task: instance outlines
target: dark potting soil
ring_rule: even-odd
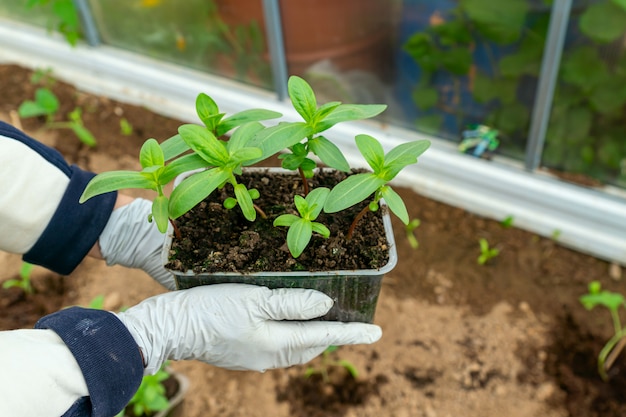
[[[253,222],[246,220],[238,207],[228,210],[223,207],[223,200],[234,195],[231,184],[212,194],[192,210],[176,220],[180,235],[173,240],[168,267],[174,270],[185,271],[192,270],[196,273],[229,272],[247,273],[269,271],[308,271],[378,269],[386,265],[389,259],[389,245],[385,236],[381,212],[369,212],[360,219],[351,239],[346,238],[351,223],[368,202],[363,202],[341,212],[332,214],[321,213],[317,221],[330,228],[330,238],[326,239],[314,233],[310,243],[303,253],[296,260],[291,256],[286,243],[287,227],[273,227],[274,219],[284,213],[298,214],[293,203],[294,193],[304,196],[302,180],[298,175],[272,175],[263,169],[257,172],[244,172],[240,180],[248,189],[257,188],[262,196],[253,202],[266,214],[267,219],[257,215],[257,220]],[[348,175],[341,172],[324,170],[317,173],[308,181],[310,189],[321,187],[331,188]]]

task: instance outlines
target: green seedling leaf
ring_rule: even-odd
[[[256,218],[256,212],[254,208],[252,199],[244,184],[236,184],[234,187],[235,196],[245,218],[250,221],[254,221]]]
[[[324,209],[328,213],[334,213],[345,209],[354,205],[370,196],[377,190],[387,182],[373,173],[360,173],[348,177],[333,188],[328,197]]]
[[[308,146],[310,151],[317,155],[323,163],[330,167],[345,172],[350,172],[350,167],[346,159],[343,154],[337,146],[323,136],[318,136],[307,141]]]
[[[190,176],[183,180],[171,193],[169,205],[169,214],[172,219],[176,219],[193,208],[217,188],[222,186],[230,177],[230,173],[220,168],[212,169],[197,173]]]
[[[57,97],[49,88],[38,88],[35,93],[35,101],[28,100],[22,103],[18,109],[18,113],[20,117],[25,118],[40,116],[50,116],[55,114],[58,110],[60,105]]]
[[[161,149],[162,149],[165,161],[168,161],[190,150],[189,144],[188,146],[179,134],[177,134],[164,141],[160,145]]]
[[[261,109],[251,109],[242,111],[224,119],[220,122],[216,129],[216,136],[219,137],[225,134],[235,128],[251,122],[258,122],[260,121],[278,118],[282,116],[282,114],[277,112]]]
[[[384,149],[378,140],[368,135],[358,135],[355,139],[358,148],[368,164],[375,173],[381,172],[383,170],[385,162]]]
[[[226,145],[227,149],[231,154],[236,151],[243,148],[248,146],[248,145],[257,133],[264,129],[264,127],[261,123],[255,122],[251,122],[245,124],[241,126],[236,130],[232,134]]]
[[[169,217],[168,208],[169,202],[166,196],[161,195],[156,197],[153,201],[152,206],[152,216],[157,226],[158,230],[162,233],[166,233],[168,227],[169,221]]]
[[[262,149],[262,157],[259,161],[273,155],[298,143],[312,134],[311,128],[302,122],[296,122],[288,123],[281,123],[275,126],[270,127],[258,132],[248,145],[258,147]]]
[[[204,93],[200,93],[196,99],[196,111],[199,118],[210,131],[214,132],[217,126],[224,115],[223,113],[219,113],[219,109],[216,103],[211,97]]]
[[[386,105],[370,104],[372,105],[346,104],[342,104],[335,108],[322,120],[315,125],[315,132],[319,133],[328,129],[341,122],[363,120],[377,116],[384,111],[387,107]]]
[[[389,186],[383,186],[380,191],[382,197],[385,201],[389,208],[405,225],[409,225],[409,217],[407,209],[400,195],[399,195]]]
[[[190,124],[186,124],[179,127],[178,131],[183,139],[191,149],[210,164],[216,166],[221,166],[229,162],[229,155],[224,143],[220,141],[206,128],[196,125]]]
[[[72,123],[71,126],[72,131],[74,132],[81,142],[90,147],[96,147],[97,143],[96,139],[90,131],[81,124],[76,123]]]
[[[97,195],[122,189],[148,189],[157,190],[157,185],[153,180],[138,172],[134,171],[109,171],[97,175],[89,182],[79,200],[80,203],[83,203],[89,199]]]
[[[293,106],[296,110],[303,118],[307,122],[313,121],[317,110],[317,103],[315,95],[309,84],[301,78],[297,76],[291,76],[288,81],[288,93]]]
[[[140,150],[139,160],[142,168],[145,168],[155,166],[164,166],[165,160],[163,152],[157,141],[154,139],[147,139],[143,144]]]
[[[312,236],[312,227],[311,222],[301,219],[297,219],[289,228],[287,235],[287,244],[291,254],[295,258],[299,257],[309,243]]]

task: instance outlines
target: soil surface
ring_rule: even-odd
[[[228,371],[196,362],[173,362],[173,367],[189,377],[191,384],[182,415],[189,417],[323,416],[470,417],[566,417],[614,417],[626,415],[626,371],[622,354],[610,371],[610,379],[604,382],[597,374],[596,356],[613,331],[608,311],[583,309],[578,300],[591,280],[599,280],[606,289],[626,293],[622,268],[560,246],[557,242],[427,199],[407,189],[399,189],[412,217],[422,221],[415,233],[420,248],[411,249],[400,221],[393,219],[399,260],[397,267],[385,276],[375,320],[383,329],[383,339],[371,346],[343,347],[330,355],[334,361],[347,361],[359,372],[356,379],[345,373],[345,367],[328,365],[318,358],[306,365],[261,373]],[[11,65],[0,65],[0,118],[18,125],[41,141],[60,150],[69,161],[96,172],[114,169],[136,169],[139,148],[144,139],[153,137],[160,141],[170,137],[180,123],[138,108],[80,92],[58,81],[53,88],[61,102],[63,117],[78,105],[82,107],[85,124],[99,140],[95,149],[82,145],[70,131],[43,129],[42,119],[20,120],[14,112],[22,101],[33,97],[36,86],[29,81],[31,72]],[[40,316],[68,305],[87,305],[96,297],[104,294],[104,309],[118,310],[164,290],[142,272],[108,266],[88,258],[69,276],[60,277],[36,267],[33,278],[37,295],[23,297],[16,289],[0,290],[1,328],[31,327]],[[17,276],[21,262],[18,256],[0,253],[0,282]],[[501,253],[484,265],[478,265],[479,239],[484,238]],[[317,374],[304,378],[308,367],[326,367],[329,374],[327,382]],[[119,125],[123,117],[134,127],[131,136],[122,135]]]

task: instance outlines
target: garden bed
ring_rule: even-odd
[[[360,371],[357,381],[338,383],[348,377],[335,374],[330,383],[313,388],[314,379],[304,379],[306,366],[260,373],[227,371],[195,362],[173,363],[174,368],[186,374],[192,383],[183,408],[186,417],[231,416],[350,416],[461,416],[468,417],[533,416],[612,417],[626,414],[626,383],[623,357],[618,360],[609,382],[602,382],[596,371],[596,355],[612,332],[608,311],[585,311],[578,300],[591,280],[600,280],[605,288],[626,293],[626,286],[620,268],[560,246],[557,241],[503,225],[423,197],[407,189],[399,189],[412,217],[422,220],[416,234],[420,247],[414,251],[405,239],[403,225],[394,218],[399,263],[384,279],[375,322],[383,327],[383,339],[372,346],[343,347],[332,355],[349,361]],[[98,172],[113,169],[134,169],[141,144],[150,136],[163,141],[175,131],[180,122],[159,116],[144,109],[75,91],[71,86],[58,82],[52,88],[60,99],[62,116],[79,105],[83,108],[83,119],[99,143],[94,149],[81,144],[70,131],[41,131],[42,119],[21,120],[22,127],[30,134],[60,150],[71,162]],[[105,308],[119,309],[163,290],[141,273],[88,260],[69,276],[61,279],[61,305],[86,305],[95,295],[105,294]],[[16,123],[13,113],[22,101],[32,98],[36,87],[29,80],[31,72],[14,66],[0,65],[0,119]],[[501,252],[485,265],[478,265],[480,237]],[[0,271],[19,271],[19,257],[2,256]],[[120,119],[124,118],[134,127],[128,137],[120,132]],[[0,304],[3,320],[19,317]],[[2,279],[12,278],[11,273],[3,273]],[[16,320],[17,326],[32,325]]]

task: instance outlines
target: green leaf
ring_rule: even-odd
[[[297,76],[291,76],[288,81],[288,92],[292,102],[293,106],[306,122],[310,122],[314,120],[315,113],[317,112],[317,103],[315,95],[310,85],[303,79]]]
[[[319,133],[341,122],[363,120],[377,116],[384,111],[387,107],[386,105],[370,104],[371,105],[348,104],[342,104],[337,107],[323,120],[318,123],[315,127],[315,133]]]
[[[309,209],[308,202],[303,197],[299,195],[295,195],[294,198],[294,203],[296,207],[297,210],[302,217],[306,217],[308,213]]]
[[[292,225],[292,224],[297,221],[301,218],[293,214],[282,214],[275,219],[273,223],[274,226],[284,226],[288,227]]]
[[[360,173],[362,174],[351,175],[335,186],[328,195],[324,208],[327,213],[332,213],[340,211],[352,206],[362,201],[369,196],[386,183],[386,181],[371,173]]]
[[[324,207],[325,202],[330,192],[330,189],[323,187],[317,187],[308,194],[305,199],[308,204],[308,214],[307,218],[310,220],[315,220],[319,215]]]
[[[27,100],[20,104],[18,109],[18,113],[21,118],[27,118],[39,116],[48,114],[45,108],[44,108],[35,102],[30,100]]]
[[[439,93],[437,89],[429,85],[421,85],[416,87],[412,94],[412,98],[419,110],[428,110],[434,108],[438,102],[439,98]]]
[[[397,164],[401,166],[400,169],[401,169],[408,165],[415,163],[418,157],[424,153],[430,146],[430,141],[426,140],[418,140],[401,144],[389,151],[385,156],[385,166],[389,168]],[[397,175],[397,171],[393,176]]]
[[[312,236],[312,227],[311,222],[301,219],[297,220],[289,228],[287,235],[287,244],[291,254],[295,258],[300,256],[308,244]]]
[[[163,166],[165,162],[163,152],[161,148],[156,140],[151,138],[145,141],[140,150],[139,160],[142,167],[143,168],[154,166]]]
[[[199,118],[204,123],[207,128],[213,131],[217,124],[213,125],[214,121],[214,116],[219,115],[219,108],[215,101],[211,97],[204,93],[200,93],[196,99],[196,111]]]
[[[318,156],[323,163],[330,167],[345,172],[350,172],[350,167],[345,157],[339,148],[333,143],[321,135],[307,141],[307,143],[309,148],[314,154]]]
[[[584,11],[580,18],[579,26],[582,32],[590,38],[598,42],[605,43],[609,43],[617,40],[623,35],[626,24],[626,11],[622,5],[618,5],[615,1],[602,1],[591,5]]]
[[[264,129],[264,127],[261,123],[255,122],[251,122],[245,124],[241,126],[235,130],[226,144],[226,148],[231,154],[236,151],[247,146],[248,144],[254,137],[258,132]]]
[[[164,156],[164,160],[167,161],[172,159],[182,154],[190,149],[189,145],[186,144],[180,135],[181,134],[177,134],[160,143],[160,146],[162,150]]]
[[[312,133],[311,129],[304,122],[296,122],[294,123],[281,123],[275,126],[263,130],[257,133],[254,138],[249,144],[249,146],[258,147],[262,149],[263,153],[259,161],[273,155],[298,143]]]
[[[322,120],[329,114],[337,107],[342,103],[338,101],[333,101],[335,102],[330,102],[326,103],[318,108],[314,116],[314,120],[315,124],[321,120]]]
[[[97,143],[96,139],[90,131],[81,124],[74,122],[70,125],[73,132],[74,132],[81,142],[90,147],[94,147]]]
[[[60,105],[57,97],[52,91],[47,88],[38,88],[35,93],[35,100],[46,112],[46,114],[54,114],[58,110]]]
[[[590,310],[597,306],[603,306],[609,309],[614,311],[618,309],[620,305],[624,304],[624,297],[620,294],[607,291],[603,291],[595,294],[586,294],[580,297],[580,301],[586,309]]]
[[[320,223],[316,222],[311,222],[312,230],[313,232],[317,233],[323,237],[327,239],[330,235],[330,230],[324,225]]]
[[[626,10],[626,0],[612,0],[613,3],[619,6],[623,9]]]
[[[98,174],[88,183],[79,200],[80,203],[83,203],[94,196],[122,189],[149,189],[156,190],[157,184],[152,180],[147,178],[139,172],[133,171],[111,171]]]
[[[159,174],[158,179],[160,185],[165,185],[183,173],[203,168],[209,168],[210,166],[206,161],[196,154],[188,154],[176,159],[164,167]]]
[[[371,136],[363,134],[355,136],[355,140],[358,148],[368,164],[375,173],[379,173],[383,168],[385,163],[384,150],[379,141]]]
[[[235,196],[245,218],[250,221],[254,221],[256,218],[256,212],[253,205],[253,202],[244,184],[236,184],[234,187]]]
[[[168,206],[168,198],[165,196],[158,196],[153,200],[152,207],[152,214],[153,218],[156,223],[158,230],[162,233],[166,233],[168,226],[169,221]]]
[[[247,110],[244,110],[222,120],[217,127],[216,132],[216,136],[220,137],[236,127],[241,126],[247,123],[278,118],[283,115],[280,113],[263,109],[251,109]]]
[[[262,156],[262,150],[259,148],[246,147],[238,150],[234,152],[231,156],[232,161],[246,165],[249,165],[248,161],[255,161]]]
[[[400,195],[395,192],[390,186],[386,186],[381,188],[381,195],[387,204],[390,210],[406,225],[408,225],[410,220],[407,209]]]
[[[201,126],[190,124],[186,124],[179,127],[178,130],[183,139],[190,147],[195,152],[209,163],[216,166],[221,166],[227,163],[230,158],[228,152],[224,143],[220,141],[208,130]]]
[[[215,168],[209,170],[197,173],[190,176],[183,180],[178,186],[174,188],[170,197],[169,211],[171,219],[176,219],[193,208],[217,188],[223,185],[231,175],[227,172],[220,168]]]
[[[474,21],[480,32],[484,34],[490,40],[503,44],[511,43],[519,39],[525,26],[526,19],[529,9],[529,3],[525,0],[509,0],[498,3],[498,7],[494,7],[493,0],[460,0],[459,4],[463,11]]]

